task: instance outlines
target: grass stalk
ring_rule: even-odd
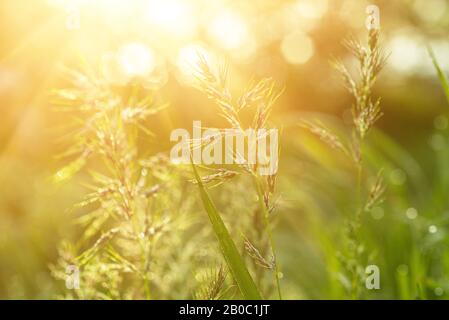
[[[274,240],[273,238],[271,224],[269,220],[269,213],[263,200],[263,193],[262,188],[258,179],[255,175],[253,177],[255,186],[257,191],[258,199],[259,206],[262,211],[264,218],[264,222],[269,241],[269,242],[274,260],[274,266],[275,280],[279,299],[282,300],[282,296],[280,282],[279,273],[280,273],[278,265]]]
[[[202,201],[211,223],[215,234],[220,244],[223,255],[232,275],[238,286],[244,298],[248,300],[260,300],[262,297],[248,270],[245,265],[243,260],[222,219],[221,218],[219,213],[211,199],[197,171],[196,166],[191,162],[192,169],[200,191]]]
[[[429,46],[428,47],[428,52],[429,54],[436,71],[440,81],[442,87],[444,91],[447,102],[449,103],[449,81],[446,75],[440,66],[440,65],[434,53],[433,49]]]

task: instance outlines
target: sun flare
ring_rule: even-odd
[[[21,0],[0,0],[0,278],[0,299],[154,300],[183,300],[160,308],[165,318],[263,316],[277,318],[273,300],[402,300],[449,299],[449,40],[449,0]],[[213,305],[195,307],[191,300],[214,301]],[[146,310],[150,316],[159,306],[157,301]],[[243,299],[262,301],[246,305]]]
[[[118,60],[121,67],[124,72],[130,76],[143,76],[148,75],[154,70],[155,66],[155,57],[153,52],[147,47],[142,44],[138,43],[131,43],[123,46],[120,50],[118,56]]]
[[[192,5],[192,3],[185,0],[166,0],[162,1],[156,0],[150,0],[147,5],[146,11],[150,23],[163,30],[173,35],[181,37],[189,37],[196,31],[196,23],[195,14]]]
[[[198,72],[195,67],[199,60],[200,56],[208,62],[212,62],[210,53],[202,46],[198,44],[190,44],[180,49],[178,54],[176,63],[179,70],[182,80],[188,82],[193,81],[198,74]]]
[[[227,11],[220,13],[215,17],[214,17],[211,24],[210,33],[216,43],[223,48],[228,50],[237,49],[243,45],[250,38],[248,27],[244,20],[236,14],[230,11]]]

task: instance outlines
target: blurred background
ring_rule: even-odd
[[[445,271],[449,264],[444,252],[448,240],[444,231],[449,220],[444,185],[439,179],[446,174],[443,151],[447,148],[447,103],[425,46],[432,46],[443,69],[449,71],[449,3],[445,0],[407,0],[387,1],[339,0],[255,0],[249,1],[157,0],[2,0],[0,4],[0,238],[0,298],[53,298],[58,292],[58,285],[50,274],[48,266],[57,258],[57,244],[74,231],[66,211],[86,193],[80,183],[82,175],[67,183],[54,185],[50,178],[62,164],[58,157],[66,146],[60,139],[65,117],[50,104],[51,91],[66,84],[60,73],[64,66],[77,67],[83,60],[116,83],[126,82],[129,77],[140,76],[145,79],[145,87],[157,89],[159,98],[171,105],[149,123],[156,137],[148,141],[148,152],[168,151],[170,147],[169,134],[173,128],[191,128],[192,120],[200,119],[210,126],[221,126],[216,108],[192,87],[191,62],[197,50],[211,56],[229,59],[232,88],[237,91],[251,80],[269,76],[286,88],[273,113],[273,121],[284,130],[279,185],[281,197],[280,222],[276,232],[279,240],[280,259],[288,298],[333,298],[329,267],[333,262],[329,238],[340,225],[346,203],[351,202],[351,180],[345,162],[296,125],[300,119],[315,117],[338,129],[348,123],[348,112],[352,103],[338,75],[328,62],[337,56],[349,65],[355,64],[341,42],[348,37],[366,38],[366,6],[376,4],[380,9],[383,45],[390,55],[386,68],[377,82],[375,95],[381,97],[384,114],[370,140],[369,163],[375,168],[384,167],[390,190],[385,206],[375,210],[366,234],[366,245],[376,247],[378,263],[388,271],[382,281],[384,290],[373,297],[382,298],[415,298],[415,283],[407,274],[424,280],[426,298],[442,298],[449,289]]]

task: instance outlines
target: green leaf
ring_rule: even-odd
[[[258,300],[262,299],[261,295],[258,290],[248,270],[245,265],[243,260],[238,251],[236,246],[231,237],[213,202],[207,192],[197,171],[196,166],[192,163],[193,170],[200,192],[202,201],[211,222],[215,234],[219,241],[222,252],[233,277],[245,299],[252,300]]]
[[[441,68],[431,47],[429,45],[428,50],[429,54],[432,60],[432,61],[437,73],[446,96],[446,98],[449,104],[449,81],[447,77]]]

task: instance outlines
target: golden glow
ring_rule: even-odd
[[[281,46],[281,50],[284,57],[289,63],[294,64],[302,64],[306,62],[313,56],[314,52],[314,47],[313,42],[307,35],[298,32],[287,35],[283,40]]]
[[[413,4],[413,8],[417,15],[424,21],[433,23],[437,22],[445,16],[446,11],[448,7],[448,4],[446,0],[416,0]]]
[[[224,11],[216,16],[212,21],[211,24],[210,34],[213,38],[216,43],[223,48],[228,50],[237,49],[241,47],[248,41],[250,36],[248,28],[244,20],[240,17],[234,13],[230,11]]]
[[[68,12],[78,9],[86,8],[91,11],[95,10],[96,12],[100,12],[105,13],[108,15],[122,15],[133,6],[129,5],[133,0],[126,1],[118,0],[48,0],[49,5],[58,6],[64,8]]]
[[[126,15],[124,14],[129,13],[132,8],[132,5],[135,5],[132,0],[131,1],[115,0],[102,0],[86,1],[84,0],[85,2],[94,6],[97,6],[99,11],[104,12],[105,12],[110,15],[119,16]]]
[[[186,37],[190,36],[196,31],[196,24],[193,7],[186,0],[149,0],[147,10],[148,18],[152,24],[174,35]]]
[[[317,19],[322,17],[326,12],[328,8],[328,0],[298,0],[295,4],[295,8],[299,15],[305,18],[312,19]]]
[[[63,7],[67,8],[73,6],[78,6],[86,4],[89,1],[87,0],[47,0],[48,4],[55,6]]]
[[[118,61],[121,68],[127,75],[131,76],[143,76],[148,75],[154,70],[155,66],[155,57],[153,53],[150,49],[143,45],[138,43],[131,43],[122,47],[119,52],[118,57]]]
[[[346,22],[349,25],[354,28],[359,28],[364,25],[366,19],[366,15],[360,13],[365,12],[366,8],[370,2],[363,0],[356,1],[350,0],[344,0],[341,5],[339,14],[340,14],[342,20]],[[360,14],[354,14],[358,13]]]
[[[54,2],[77,4],[84,6],[83,12],[102,20],[108,29],[126,37],[127,31],[133,35],[137,34],[141,43],[150,44],[154,51],[137,46],[122,49],[119,65],[116,69],[124,69],[124,73],[131,75],[139,75],[150,72],[155,68],[159,69],[159,63],[155,67],[154,57],[157,52],[158,61],[172,60],[177,51],[182,58],[175,58],[175,63],[179,70],[179,61],[192,54],[191,46],[182,47],[190,43],[204,43],[208,48],[225,50],[233,60],[243,63],[250,61],[259,47],[281,41],[281,53],[286,62],[293,64],[301,64],[307,62],[314,54],[313,41],[305,34],[318,24],[320,19],[329,9],[329,0],[294,0],[280,5],[265,19],[258,19],[251,11],[251,6],[231,6],[227,1],[221,0],[209,2],[205,0],[131,0],[127,1],[117,0],[48,0]],[[97,33],[92,28],[92,22],[87,24],[86,20],[81,19],[81,33],[88,32]],[[192,72],[182,70],[183,74]]]
[[[195,66],[198,63],[200,55],[206,59],[206,61],[211,62],[211,56],[207,50],[202,46],[198,44],[191,44],[180,49],[178,55],[176,63],[181,74],[181,81],[185,82],[189,82],[194,80],[197,73]]]

